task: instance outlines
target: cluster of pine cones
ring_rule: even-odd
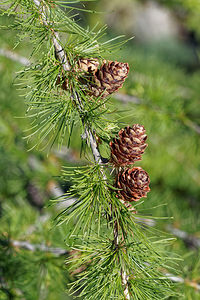
[[[127,206],[127,202],[138,201],[140,198],[145,197],[150,190],[149,185],[150,182],[148,173],[139,167],[127,168],[127,166],[137,161],[141,160],[141,156],[147,146],[145,142],[147,138],[144,127],[138,124],[135,124],[131,127],[127,127],[119,131],[118,136],[110,143],[111,153],[111,161],[115,166],[118,172],[116,180],[116,186],[118,189],[118,198]],[[120,88],[121,88],[129,72],[129,67],[128,63],[123,63],[103,60],[101,66],[98,59],[94,58],[83,58],[78,60],[74,68],[74,70],[77,75],[78,80],[84,85],[84,89],[86,93],[92,96],[103,99],[115,92]],[[69,89],[67,79],[58,77],[57,84],[61,83],[61,87],[65,90]],[[124,170],[120,170],[122,166]]]
[[[116,178],[117,196],[119,198],[125,203],[128,202],[137,201],[141,198],[147,196],[147,194],[150,190],[149,185],[150,181],[148,173],[140,167],[127,168],[128,165],[132,164],[136,161],[141,160],[141,156],[147,146],[146,141],[147,137],[146,132],[143,125],[135,124],[131,127],[127,127],[119,131],[117,139],[115,137],[111,143],[110,141],[111,157],[111,161],[119,171]],[[121,167],[126,167],[121,171]]]
[[[141,160],[141,156],[147,146],[145,142],[147,138],[146,132],[143,125],[135,124],[131,127],[127,127],[119,131],[117,138],[110,142],[111,154],[111,161],[119,171],[117,175],[116,182],[117,192],[118,196],[126,206],[127,202],[138,201],[140,198],[145,197],[150,190],[149,185],[150,181],[148,173],[139,167],[127,168],[127,166],[137,161]],[[83,76],[88,73],[89,93],[96,97],[104,98],[121,88],[129,72],[129,67],[127,63],[123,63],[111,61],[103,61],[102,65],[99,68],[99,61],[96,59],[80,59],[78,62],[78,72],[83,72]],[[121,172],[120,167],[126,167]]]
[[[127,127],[119,131],[117,138],[110,142],[111,154],[111,161],[119,171],[116,179],[117,195],[126,206],[130,208],[127,202],[138,201],[140,198],[145,197],[150,190],[149,185],[150,181],[148,173],[139,167],[127,168],[127,166],[137,161],[141,160],[141,156],[144,152],[147,145],[145,142],[147,138],[146,132],[143,125],[135,124],[131,127]],[[122,63],[111,61],[103,61],[102,65],[99,68],[99,61],[96,59],[80,59],[78,62],[78,72],[83,72],[83,76],[88,73],[89,93],[94,96],[104,98],[121,88],[129,72],[129,67],[127,63]],[[125,167],[121,172],[120,167]]]
[[[83,58],[78,60],[77,64],[75,65],[74,70],[77,76],[79,81],[85,86],[85,91],[90,95],[95,97],[99,97],[103,99],[115,92],[120,88],[121,88],[128,74],[129,70],[128,63],[122,63],[115,61],[109,61],[103,60],[101,66],[97,59],[93,58]],[[62,89],[67,90],[68,88],[68,81],[64,76],[61,80],[60,76],[57,80],[57,84],[63,83],[61,84]]]

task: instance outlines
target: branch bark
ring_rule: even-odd
[[[193,288],[199,292],[200,290],[200,284],[199,284],[193,280],[185,279],[181,277],[173,275],[174,274],[167,274],[169,273],[165,274],[166,277],[173,282],[177,283],[181,283],[188,286]]]
[[[62,64],[63,68],[65,71],[69,71],[71,67],[67,59],[66,53],[65,52],[61,44],[58,33],[51,28],[52,36],[52,41],[55,48],[56,55],[58,59]],[[45,13],[45,8],[47,9],[47,7],[44,7],[45,6],[41,4],[40,0],[33,0],[33,1],[38,8],[41,14],[42,19],[42,23],[49,28],[48,25],[48,16],[46,11]]]

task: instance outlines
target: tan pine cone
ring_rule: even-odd
[[[83,58],[79,59],[77,66],[78,64],[78,69],[79,71],[83,71],[87,73],[94,74],[96,73],[94,72],[97,72],[99,66],[99,62],[98,59],[94,58],[88,58],[84,59]]]
[[[117,176],[116,182],[116,186],[119,190],[117,192],[117,197],[125,201],[131,202],[133,201],[137,201],[141,198],[147,196],[147,194],[150,190],[149,185],[150,181],[148,173],[141,168],[139,167],[135,167],[131,169],[126,169],[125,171],[121,171]]]
[[[128,63],[122,63],[115,61],[108,61],[104,60],[103,63],[100,68],[95,73],[93,79],[93,81],[90,88],[91,92],[91,95],[93,95],[97,97],[101,96],[101,98],[105,98],[109,95],[121,88],[127,76],[129,71],[129,67]]]
[[[111,162],[117,166],[123,166],[127,165],[132,164],[136,161],[137,161],[141,160],[141,156],[144,152],[144,151],[147,146],[145,142],[147,138],[146,131],[143,125],[135,124],[132,127],[128,126],[123,129],[120,130],[118,134],[119,136],[118,138],[114,138],[112,142],[110,142],[111,154]]]
[[[97,59],[93,58],[83,58],[79,59],[73,70],[74,70],[75,74],[77,73],[79,78],[79,81],[85,85],[92,81],[92,78],[97,70],[99,66],[99,62]],[[64,90],[68,90],[68,80],[65,75],[60,76],[60,74],[57,78],[56,85],[61,85],[61,88]]]

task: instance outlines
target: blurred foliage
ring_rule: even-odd
[[[169,7],[174,11],[189,30],[193,31],[198,39],[199,41],[200,39],[200,30],[199,26],[200,10],[200,2],[197,0],[159,0],[160,3]]]
[[[120,19],[118,23],[116,20],[115,28],[119,28],[122,33],[124,29],[126,30],[130,27],[131,17],[135,17],[134,10],[138,11],[137,10],[137,4],[145,6],[147,4],[151,3],[160,4],[162,8],[169,8],[171,12],[188,32],[194,33],[196,39],[200,40],[199,15],[200,17],[200,4],[199,0],[128,0],[124,1],[116,0],[111,1],[99,0],[100,1],[92,2],[88,6],[94,10],[98,8],[98,11],[104,12],[103,17],[104,19],[108,13],[110,18],[113,18],[113,13],[117,15]],[[100,14],[99,20],[102,21],[102,14]],[[123,19],[123,23],[119,22]]]
[[[200,239],[200,223],[199,219],[200,199],[200,107],[199,103],[200,87],[200,71],[197,58],[189,42],[173,40],[171,44],[155,43],[151,45],[144,45],[138,44],[134,41],[127,44],[113,59],[130,62],[130,74],[121,93],[134,96],[140,99],[140,104],[120,102],[113,97],[110,102],[110,108],[117,111],[116,115],[121,118],[119,126],[136,123],[142,123],[146,128],[148,135],[148,147],[143,159],[141,166],[150,173],[151,181],[151,192],[140,207],[141,213],[157,216],[173,216],[173,220],[157,221],[158,229],[167,230],[169,223],[176,228],[183,230]],[[55,148],[48,154],[36,150],[28,151],[30,147],[23,138],[25,129],[30,125],[28,120],[24,117],[25,109],[24,100],[17,88],[15,79],[16,73],[23,67],[18,63],[0,55],[0,173],[0,186],[1,242],[10,239],[26,240],[35,243],[64,248],[71,243],[66,233],[73,229],[74,225],[72,221],[66,229],[60,227],[52,228],[51,217],[42,222],[40,218],[44,213],[56,216],[55,208],[43,208],[52,196],[48,188],[49,182],[53,178],[62,184],[61,179],[57,177],[60,173],[61,167],[64,162],[55,154]],[[66,284],[71,280],[64,263],[65,257],[56,258],[52,255],[40,251],[32,252],[4,245],[0,245],[0,258],[4,258],[0,263],[0,299],[68,299],[65,293]],[[200,283],[200,250],[192,248],[179,239],[169,248],[184,258],[180,265],[181,275],[185,282],[177,285],[178,291],[182,294],[181,299],[190,300],[200,299],[200,291],[196,290],[192,284]],[[186,1],[172,0],[158,1],[178,12],[185,27],[195,32],[195,37],[200,38],[199,19],[200,9],[199,0]],[[19,54],[28,57],[29,45],[25,43],[14,48],[15,44],[15,33],[7,30],[0,30],[0,42],[1,48],[14,51]],[[29,188],[30,184],[34,184],[41,195],[42,203],[38,206],[33,200]],[[80,144],[74,134],[71,140],[71,145],[73,153],[80,150]],[[3,17],[0,24],[7,24],[12,23],[12,18]],[[109,156],[108,148],[101,146],[105,155]],[[78,163],[80,157],[75,155]],[[71,166],[71,162],[64,163]],[[101,7],[101,1],[97,4]]]

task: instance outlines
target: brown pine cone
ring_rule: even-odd
[[[145,149],[148,146],[145,142],[147,138],[146,131],[143,125],[135,124],[131,127],[129,126],[124,128],[120,130],[118,134],[120,138],[114,138],[112,142],[110,142],[111,154],[111,162],[116,165],[119,166],[123,166],[127,165],[132,164],[136,161],[142,160],[141,159],[141,154],[143,154]]]
[[[78,73],[79,81],[84,84],[87,88],[87,93],[96,97],[104,98],[121,88],[128,74],[129,70],[128,63],[124,63],[109,61],[104,60],[99,70],[99,61],[95,58],[80,58],[74,68],[75,73]],[[61,79],[59,76],[56,84],[58,84],[62,81],[62,89],[66,90],[68,89],[67,80],[64,75]],[[85,74],[80,74],[82,72]]]
[[[93,95],[97,97],[101,96],[101,98],[105,98],[109,95],[121,88],[127,76],[129,71],[129,67],[128,63],[122,63],[115,61],[108,61],[104,60],[103,63],[100,68],[95,73],[93,79],[93,81],[90,88],[91,92],[91,95]]]
[[[134,167],[134,168],[119,172],[119,173],[116,180],[116,186],[119,190],[117,192],[117,197],[122,199],[122,200],[130,202],[134,201],[138,201],[141,197],[146,197],[148,192],[150,191],[149,185],[150,181],[148,173],[141,168],[139,167]]]

